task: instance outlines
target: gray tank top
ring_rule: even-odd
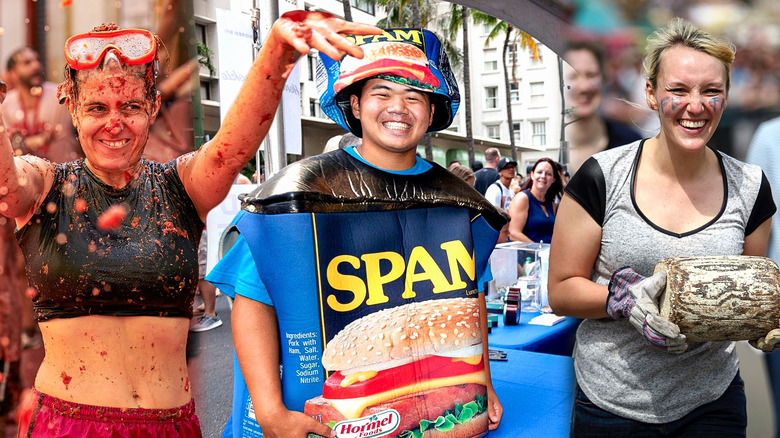
[[[645,277],[652,275],[655,263],[667,256],[737,255],[743,252],[744,237],[775,212],[768,183],[759,167],[743,163],[717,152],[724,178],[724,203],[719,214],[704,226],[683,234],[672,233],[650,223],[636,207],[632,187],[643,140],[595,155],[582,166],[566,188],[566,193],[586,209],[602,228],[601,249],[593,268],[591,280],[605,286],[615,270],[628,265]],[[699,406],[719,398],[725,391],[739,368],[734,342],[689,343],[689,349],[681,355],[666,353],[645,345],[642,335],[625,320],[600,319],[583,321],[578,330],[574,356],[577,382],[590,400],[598,406],[616,415],[648,423],[665,423],[679,419]]]

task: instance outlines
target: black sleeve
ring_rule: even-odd
[[[565,191],[570,196],[586,210],[599,226],[603,226],[606,202],[606,189],[605,178],[601,168],[597,161],[591,157],[580,167],[566,186]]]
[[[765,174],[762,171],[762,180],[758,195],[747,223],[745,231],[745,235],[747,236],[751,234],[762,224],[768,219],[772,217],[777,210],[776,206],[773,199],[771,187]]]

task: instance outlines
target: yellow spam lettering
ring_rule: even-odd
[[[476,278],[474,253],[468,251],[460,240],[441,243],[440,248],[444,251],[452,278],[448,279],[429,252],[422,246],[413,247],[407,261],[401,254],[389,251],[363,254],[360,258],[350,255],[339,255],[330,260],[326,269],[326,279],[331,288],[352,293],[352,300],[340,301],[333,293],[326,298],[326,302],[331,309],[341,312],[346,312],[356,309],[362,304],[371,305],[386,303],[389,299],[385,292],[385,285],[403,277],[404,287],[401,297],[407,300],[416,297],[415,284],[421,282],[431,282],[433,293],[441,293],[464,289],[468,285],[461,276],[464,272],[472,282]],[[344,273],[347,265],[356,271],[363,267],[365,274],[365,282],[358,276]]]
[[[407,41],[422,45],[422,33],[420,30],[412,29],[391,29],[389,30],[385,30],[382,34],[376,35],[361,35],[349,36],[348,39],[357,45],[361,45],[369,43],[381,42],[388,41],[392,42]]]
[[[365,371],[361,372],[357,372],[349,374],[345,376],[340,384],[340,386],[345,388],[357,382],[363,382],[369,380],[377,375],[377,371]]]
[[[326,300],[327,304],[333,309],[342,312],[347,312],[355,309],[361,305],[365,299],[367,294],[366,287],[361,278],[353,275],[343,274],[338,271],[338,266],[343,263],[347,263],[357,270],[360,266],[360,259],[350,255],[342,255],[333,258],[327,267],[326,275],[329,283],[334,289],[349,291],[353,293],[353,300],[347,303],[342,303],[333,295],[328,296]]]

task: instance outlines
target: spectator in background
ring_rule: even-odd
[[[2,114],[15,154],[30,154],[45,158],[55,163],[67,162],[78,158],[83,155],[76,139],[70,114],[65,106],[59,104],[57,96],[57,85],[51,82],[45,81],[43,66],[36,51],[29,47],[22,47],[11,54],[7,61],[8,78],[12,83],[12,88],[8,93],[2,107]]]
[[[208,233],[205,226],[198,247],[198,257],[199,277],[197,291],[201,298],[202,304],[194,309],[192,324],[189,328],[189,332],[202,332],[211,330],[220,327],[223,323],[216,312],[217,287],[204,279],[207,273],[208,245]],[[251,180],[240,172],[234,181],[234,184],[252,184]]]
[[[523,185],[520,192],[512,199],[508,209],[511,218],[509,230],[509,238],[513,241],[550,243],[554,225],[557,206],[554,201],[562,195],[563,187],[561,177],[560,166],[549,158],[544,157],[538,160],[534,165],[527,180]]]
[[[638,140],[642,137],[630,126],[616,121],[604,118],[600,113],[605,81],[603,55],[601,47],[591,42],[569,42],[562,56],[566,62],[564,66],[564,80],[567,86],[565,94],[566,106],[572,109],[571,119],[565,129],[565,137],[568,142],[569,154],[568,167],[572,173],[576,172],[585,160],[595,153]]]
[[[22,47],[11,53],[6,62],[7,74],[11,87],[0,109],[15,155],[31,154],[58,163],[74,160],[81,156],[82,152],[76,138],[71,117],[67,107],[59,104],[57,96],[57,84],[45,80],[43,65],[37,52],[30,47]],[[27,297],[21,296],[22,340],[22,348],[37,348],[43,345],[38,327],[34,320],[32,301]],[[19,294],[24,294],[27,284],[19,247],[14,243],[9,245],[2,245],[4,250],[18,252],[14,257],[8,254],[4,257],[19,259],[21,264],[19,269],[6,273],[14,278],[13,282],[20,285]]]
[[[162,102],[157,119],[151,129],[143,156],[149,159],[163,164],[184,154],[194,150],[194,137],[192,109],[192,87],[196,80],[199,63],[195,58],[189,59],[189,33],[180,31],[182,17],[180,4],[181,0],[164,0],[157,3],[165,3],[159,10],[157,33],[162,42],[160,61],[160,78],[157,86]]]
[[[524,178],[522,175],[518,174],[512,179],[512,181],[510,184],[510,190],[513,194],[513,197],[522,190],[522,186],[524,183]]]
[[[450,162],[448,165],[448,170],[452,171],[453,167],[461,164],[460,161],[456,160],[452,160],[454,161],[450,161]]]
[[[497,166],[499,178],[491,184],[486,191],[485,196],[492,205],[508,210],[509,204],[515,194],[510,189],[510,185],[516,174],[517,162],[513,161],[508,158],[502,158],[499,162]]]
[[[350,132],[348,132],[342,136],[340,140],[338,145],[339,149],[343,149],[349,146],[360,146],[362,142],[361,138],[356,136]]]
[[[496,148],[488,148],[485,152],[485,158],[486,162],[483,167],[475,172],[476,183],[475,184],[475,189],[482,194],[485,195],[489,186],[499,179],[499,176],[497,168],[500,158],[500,151]]]
[[[475,176],[473,171],[469,168],[460,164],[456,164],[449,169],[452,173],[465,181],[473,187],[475,183]]]
[[[481,161],[477,160],[476,160],[472,162],[470,166],[473,172],[477,172],[479,170],[483,168],[483,164]]]
[[[14,237],[15,222],[4,217],[0,217],[0,364],[4,365],[0,369],[0,437],[6,437],[6,420],[17,404],[22,393],[21,362],[21,315],[22,309],[21,300],[25,299],[20,292],[26,288],[26,277],[17,275],[20,267],[21,253]],[[25,280],[25,284],[18,284],[21,279]]]

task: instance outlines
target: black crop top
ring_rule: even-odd
[[[197,246],[204,226],[178,175],[175,160],[165,164],[142,160],[140,176],[124,188],[117,190],[101,181],[80,161],[56,165],[54,183],[42,204],[28,223],[17,232],[17,238],[25,256],[28,279],[36,290],[33,300],[37,321],[93,315],[191,317],[193,300],[198,281]],[[117,229],[99,230],[96,225],[99,215],[115,204],[123,205],[128,213]]]

